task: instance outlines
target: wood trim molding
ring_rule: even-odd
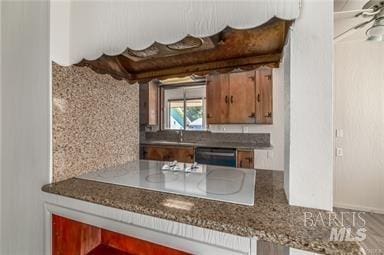
[[[273,18],[264,24],[252,29],[236,29],[228,27],[217,34],[208,37],[200,38],[202,43],[193,48],[179,49],[177,50],[156,42],[146,49],[139,51],[133,51],[128,48],[119,55],[113,56],[103,55],[97,59],[93,60],[84,60],[76,65],[89,67],[96,72],[103,74],[108,74],[115,78],[120,80],[124,79],[130,83],[141,82],[147,82],[154,79],[162,79],[186,76],[193,74],[200,75],[204,75],[215,71],[224,73],[232,71],[236,69],[249,70],[257,68],[261,66],[278,67],[281,60],[283,48],[288,37],[289,28],[293,22],[277,18]],[[171,45],[180,43],[180,47],[183,47],[183,41],[184,39]]]

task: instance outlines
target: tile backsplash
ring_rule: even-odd
[[[107,75],[97,74],[87,67],[81,67],[75,66],[65,67],[53,64],[52,70],[53,80],[52,86],[53,100],[53,175],[54,181],[59,181],[91,171],[95,169],[113,166],[138,158],[139,132],[139,94],[138,85],[131,85],[124,81],[118,81]]]
[[[237,142],[235,143],[243,142],[249,144],[254,144],[258,146],[266,146],[270,145],[270,133],[215,133],[207,131],[183,131],[183,140],[186,142],[199,142],[203,141],[206,142],[208,141],[213,143],[218,142]],[[144,139],[147,141],[165,140],[170,141],[178,141],[178,135],[176,130],[160,130],[162,131],[150,132],[145,132],[145,135],[140,139]]]

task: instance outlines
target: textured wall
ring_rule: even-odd
[[[1,161],[1,181],[0,186],[1,192],[1,228],[0,255],[16,255],[28,254],[33,255],[44,254],[44,232],[45,214],[42,200],[41,187],[50,182],[50,77],[49,24],[49,1],[0,1],[1,45],[1,83]]]
[[[335,47],[335,106],[334,110],[335,128],[344,129],[344,136],[335,138],[335,146],[343,148],[344,152],[343,157],[336,157],[334,174],[335,178],[335,206],[375,211],[384,213],[384,94],[384,45],[380,43],[371,43],[363,41],[357,41],[348,43],[338,43]]]
[[[123,163],[138,158],[139,138],[139,96],[138,85],[130,85],[124,81],[118,81],[107,75],[96,74],[88,68],[75,66],[65,67],[54,64],[52,72],[53,76],[53,173],[54,182],[65,179],[96,169]]]
[[[290,73],[290,146],[289,173],[289,201],[291,205],[296,205],[331,210],[333,205],[333,114],[333,52],[333,0],[318,1],[304,0],[302,4],[301,16],[296,20],[291,32]]]

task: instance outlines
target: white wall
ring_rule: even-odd
[[[375,211],[384,213],[384,94],[384,45],[380,43],[360,41],[362,42],[341,43],[335,44],[335,113],[334,117],[335,129],[343,129],[344,137],[335,137],[335,146],[343,148],[344,153],[343,157],[335,157],[335,184],[334,188],[335,206],[356,209]]]
[[[2,145],[1,147],[2,141],[2,99],[1,101],[2,95],[2,76],[1,74],[2,70],[1,65],[2,67],[2,31],[2,3],[0,0],[0,247],[3,247],[2,246],[2,199],[2,156],[1,150],[2,152]],[[0,254],[2,254],[1,248],[0,249]]]
[[[56,56],[56,59],[59,59],[66,63],[70,62],[71,57],[70,46],[70,42],[71,38],[70,29],[71,22],[70,21],[70,10],[71,5],[69,0],[67,1],[53,1],[50,5],[50,33],[51,37],[50,42],[51,56]]]
[[[289,200],[289,182],[290,150],[290,89],[291,83],[290,85],[291,59],[291,42],[290,40],[291,34],[289,34],[288,42],[285,46],[284,51],[283,63],[284,67],[284,168],[284,189],[287,197]]]
[[[41,197],[41,186],[49,182],[50,140],[50,86],[49,35],[49,1],[2,1],[1,24],[2,24],[1,39],[1,86],[2,91],[1,96],[1,132],[2,136],[1,151],[2,155],[1,168],[1,196],[2,208],[1,221],[2,243],[0,253],[4,255],[25,255],[43,255],[43,207]]]
[[[269,170],[284,170],[284,63],[282,62],[279,68],[273,69],[273,125],[257,125],[253,124],[239,125],[235,124],[227,125],[209,125],[209,130],[213,132],[255,133],[270,133],[271,137],[271,143],[273,147],[267,158],[267,156],[263,157],[267,162],[262,165],[267,165]]]
[[[333,91],[332,77],[333,71],[333,1],[327,0],[303,0],[302,5],[302,13],[295,23],[291,34],[290,93],[290,160],[288,168],[289,174],[289,204],[331,210],[333,205],[332,197],[333,181],[333,119],[332,115]]]

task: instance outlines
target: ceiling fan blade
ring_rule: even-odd
[[[374,21],[375,19],[373,18],[368,21],[363,22],[349,29],[338,35],[334,37],[334,42],[338,42],[347,37],[351,35],[358,30],[364,27],[368,24]]]
[[[372,9],[360,9],[358,10],[352,10],[348,11],[334,12],[334,18],[335,20],[344,19],[354,18],[360,15],[365,12],[370,12],[374,10]]]

